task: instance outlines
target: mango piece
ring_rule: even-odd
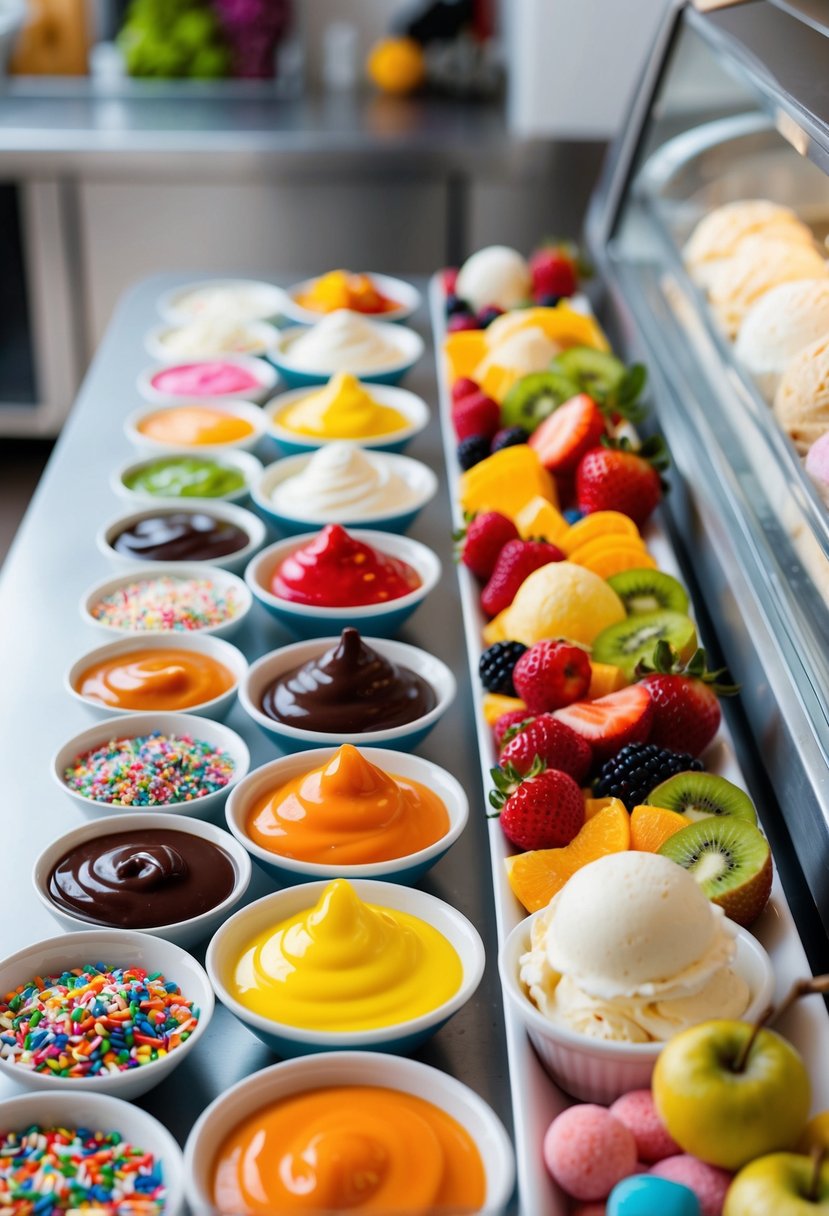
[[[518,513],[514,520],[517,529],[522,539],[541,538],[560,547],[560,540],[569,529],[566,519],[554,505],[547,499],[539,496],[530,500]]]
[[[561,546],[566,555],[570,555],[583,545],[600,537],[617,536],[623,535],[634,538],[639,538],[640,534],[635,522],[623,513],[609,510],[592,513],[570,526],[566,535],[562,539]]]
[[[526,443],[502,449],[462,474],[460,486],[460,499],[464,512],[471,513],[497,511],[513,519],[533,498],[542,497],[556,505],[557,500],[554,482],[549,472],[544,468],[535,452]]]
[[[514,710],[526,710],[526,704],[518,698],[496,693],[486,693],[483,699],[483,713],[486,723],[490,726],[494,726],[498,719],[505,714]]]
[[[475,378],[473,374],[477,366],[486,355],[487,347],[486,332],[479,330],[469,330],[446,334],[443,347],[447,376],[450,384],[458,379],[467,377]]]
[[[589,566],[593,557],[621,548],[635,551],[642,555],[648,554],[644,541],[639,537],[618,534],[620,535],[599,536],[587,542],[568,554],[568,560],[576,564]]]
[[[624,672],[616,665],[595,662],[591,660],[591,680],[586,699],[594,700],[619,690],[627,685],[628,681]]]
[[[632,548],[621,548],[615,549],[608,549],[603,553],[594,555],[590,562],[589,568],[602,578],[607,580],[624,571],[631,569],[657,569],[657,563],[648,552],[638,553]]]

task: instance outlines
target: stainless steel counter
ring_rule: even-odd
[[[95,547],[95,533],[103,522],[124,508],[107,485],[111,469],[131,453],[121,428],[124,417],[136,406],[135,377],[147,361],[142,348],[143,333],[158,319],[153,308],[158,294],[183,280],[168,275],[143,282],[120,304],[0,576],[0,737],[2,741],[3,829],[0,851],[0,954],[4,955],[60,931],[35,897],[29,876],[34,859],[48,841],[82,822],[78,810],[50,777],[49,760],[56,747],[91,721],[81,706],[72,701],[62,687],[64,672],[80,654],[101,642],[104,634],[83,623],[77,608],[82,592],[112,569]],[[435,417],[409,451],[440,472],[441,492],[420,517],[412,534],[438,552],[444,565],[443,579],[401,637],[430,650],[452,666],[460,683],[457,701],[420,751],[454,773],[469,794],[472,815],[465,833],[422,885],[455,905],[476,924],[488,948],[489,964],[478,994],[418,1055],[470,1083],[510,1125],[501,1004],[495,964],[495,938],[485,819],[450,535],[450,517],[437,421]],[[220,1006],[202,1045],[169,1080],[140,1102],[183,1140],[197,1115],[215,1096],[247,1074],[274,1062],[268,1050]],[[291,639],[257,605],[238,643],[250,660]],[[406,385],[436,407],[436,389],[431,344],[424,310],[415,320],[429,348]],[[277,755],[274,748],[237,706],[228,721],[249,743],[254,767]],[[273,885],[257,872],[248,898],[265,894]],[[0,1097],[17,1091],[9,1077],[0,1077]]]

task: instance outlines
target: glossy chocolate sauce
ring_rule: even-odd
[[[108,834],[87,840],[64,855],[49,874],[48,893],[57,907],[91,923],[127,928],[145,928],[178,923],[209,911],[229,896],[235,883],[235,869],[228,855],[214,843],[195,835],[170,829],[145,829]]]
[[[249,542],[249,536],[243,529],[228,521],[219,519],[205,511],[183,510],[158,515],[148,514],[142,517],[118,534],[110,543],[117,552],[147,561],[209,561],[242,550]]]
[[[328,733],[347,734],[387,729],[407,724],[431,711],[437,704],[436,692],[424,679],[409,669],[393,663],[367,646],[356,629],[346,627],[338,644],[319,657],[285,673],[265,689],[261,706],[262,712],[276,721],[304,729]]]

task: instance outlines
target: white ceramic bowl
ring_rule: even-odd
[[[242,278],[234,279],[218,278],[190,282],[164,293],[157,301],[157,309],[163,319],[171,325],[181,325],[205,315],[205,310],[195,310],[186,308],[185,297],[193,293],[208,290],[234,289],[243,288],[253,295],[252,308],[244,314],[246,320],[266,320],[282,315],[287,302],[285,291],[268,282]]]
[[[156,812],[132,813],[128,811],[89,821],[52,841],[36,859],[31,875],[37,897],[61,927],[72,932],[99,928],[121,933],[125,931],[118,927],[97,925],[56,905],[49,895],[49,879],[53,868],[67,853],[89,840],[115,833],[148,830],[172,830],[193,835],[211,842],[227,854],[235,873],[235,882],[231,893],[213,908],[197,916],[169,924],[133,929],[128,932],[144,934],[188,948],[210,937],[240,901],[248,888],[252,866],[247,851],[221,827],[179,815]]]
[[[121,808],[115,804],[96,801],[70,789],[64,780],[64,772],[78,756],[118,738],[133,738],[157,731],[177,738],[188,736],[221,749],[230,755],[234,766],[230,779],[222,789],[188,801],[160,805],[155,809],[185,818],[212,819],[218,822],[227,797],[232,789],[249,771],[250,755],[246,744],[240,736],[223,724],[190,714],[164,713],[127,714],[116,719],[108,718],[75,735],[60,747],[52,758],[51,767],[53,778],[64,793],[76,803],[86,816],[97,819],[118,813],[120,808],[127,811],[148,810],[151,814],[154,808],[132,806]]]
[[[456,692],[456,681],[450,669],[436,657],[421,649],[393,640],[364,636],[363,641],[382,656],[417,673],[433,687],[437,699],[435,707],[426,714],[404,725],[380,730],[337,734],[303,729],[278,722],[264,714],[260,708],[263,692],[280,675],[319,657],[340,641],[336,636],[294,643],[267,654],[252,664],[238,694],[241,706],[257,725],[285,751],[293,752],[311,748],[335,746],[350,743],[356,746],[413,749],[423,740],[444,714],[453,700]]]
[[[202,318],[192,319],[175,326],[165,324],[151,328],[145,335],[144,343],[147,353],[155,360],[165,363],[215,358],[230,354],[243,354],[255,357],[266,355],[278,342],[280,330],[265,320],[238,320],[238,329],[245,331],[245,349],[229,348],[225,349],[211,345],[184,354],[169,346],[169,339],[189,328],[202,323]]]
[[[237,470],[244,477],[244,483],[240,488],[225,494],[200,498],[196,496],[181,496],[175,500],[183,504],[199,501],[207,503],[218,502],[233,502],[241,504],[248,500],[251,485],[262,475],[263,463],[249,452],[234,450],[203,458],[226,468]],[[126,483],[126,478],[146,467],[167,459],[199,459],[193,448],[149,456],[145,455],[142,459],[127,461],[114,470],[110,479],[110,486],[115,494],[133,504],[155,503],[163,500],[164,496],[153,494],[141,489],[130,488]]]
[[[485,963],[485,949],[476,928],[451,905],[416,888],[374,880],[354,879],[352,885],[359,899],[379,907],[405,912],[427,922],[445,937],[458,953],[462,966],[462,982],[457,992],[430,1012],[384,1027],[370,1030],[333,1032],[297,1027],[257,1014],[236,1000],[228,987],[239,956],[253,938],[284,920],[313,908],[328,884],[327,880],[292,886],[263,897],[238,911],[219,928],[207,948],[205,965],[218,998],[232,1013],[279,1056],[286,1057],[339,1049],[391,1051],[408,1054],[432,1035],[471,998],[480,983]],[[334,1000],[323,994],[321,1001]]]
[[[212,1181],[214,1161],[224,1141],[248,1115],[287,1097],[327,1087],[370,1086],[396,1090],[428,1101],[459,1122],[476,1143],[484,1166],[486,1180],[485,1210],[488,1216],[501,1216],[511,1198],[515,1178],[514,1151],[503,1125],[491,1108],[472,1090],[444,1072],[419,1062],[386,1055],[360,1052],[325,1053],[277,1064],[243,1079],[208,1106],[194,1125],[185,1146],[185,1168],[188,1206],[198,1216],[214,1212]]]
[[[124,431],[129,442],[142,453],[169,454],[185,450],[195,455],[208,456],[233,450],[249,450],[254,448],[266,431],[266,418],[261,408],[248,399],[215,401],[190,399],[180,401],[173,405],[144,405],[128,415],[124,423]],[[190,445],[179,442],[167,442],[156,439],[144,433],[139,427],[150,417],[179,409],[185,406],[193,406],[222,415],[241,419],[250,425],[250,433],[239,438],[219,443],[199,443]]]
[[[401,279],[368,271],[365,276],[371,280],[375,288],[388,299],[398,301],[399,307],[377,314],[361,314],[368,319],[389,322],[401,321],[411,316],[421,304],[421,295],[413,285]],[[282,311],[283,315],[300,324],[313,324],[322,319],[326,314],[320,311],[307,308],[298,303],[297,297],[310,291],[321,276],[316,276],[295,284],[286,289]]]
[[[265,609],[293,634],[303,638],[333,634],[350,625],[369,631],[375,636],[393,636],[436,586],[441,576],[441,563],[431,549],[406,537],[386,532],[352,529],[349,534],[357,540],[371,546],[380,552],[406,562],[417,572],[422,584],[407,595],[378,604],[352,607],[320,607],[301,604],[276,596],[269,589],[274,571],[293,551],[309,543],[318,533],[298,535],[269,546],[254,557],[245,570],[245,580],[252,593]]]
[[[411,440],[427,426],[430,416],[429,407],[423,399],[410,391],[395,386],[381,385],[369,385],[370,396],[379,404],[396,410],[406,418],[406,424],[394,432],[356,440],[361,447],[381,451],[402,452]],[[304,435],[280,425],[279,416],[287,408],[299,402],[304,398],[321,390],[307,387],[293,390],[276,396],[265,405],[264,411],[268,420],[268,435],[277,445],[283,455],[293,455],[311,452],[332,442],[343,441],[329,438]]]
[[[128,571],[97,583],[86,591],[81,598],[79,606],[82,618],[90,625],[112,636],[136,639],[165,636],[180,638],[190,636],[228,637],[239,630],[252,607],[252,596],[248,587],[238,576],[216,567],[181,563],[173,566],[158,563],[132,566]],[[93,609],[103,599],[117,594],[127,587],[138,582],[169,577],[210,581],[222,595],[232,594],[238,604],[238,611],[225,621],[196,630],[146,629],[131,630],[105,623],[93,616]]]
[[[231,833],[268,874],[284,885],[313,880],[330,880],[337,877],[378,879],[408,884],[415,882],[444,855],[464,829],[468,818],[468,799],[463,789],[454,777],[442,768],[418,756],[376,748],[359,748],[366,761],[395,776],[418,782],[428,788],[443,801],[449,815],[449,826],[444,836],[427,847],[391,860],[359,864],[324,864],[297,860],[263,848],[252,839],[247,829],[247,819],[252,806],[269,792],[326,763],[340,749],[330,747],[286,756],[257,768],[235,787],[225,807],[226,821]]]
[[[133,1099],[145,1093],[167,1078],[196,1046],[207,1030],[215,1005],[214,995],[205,971],[193,957],[178,946],[147,934],[118,929],[89,929],[85,931],[66,933],[33,944],[0,961],[0,992],[7,993],[36,976],[59,976],[65,971],[91,962],[120,967],[137,966],[150,973],[161,972],[166,980],[177,984],[184,997],[200,1010],[200,1015],[188,1038],[167,1055],[142,1066],[122,1072],[72,1078],[38,1073],[0,1057],[0,1075],[6,1075],[30,1090],[71,1091],[77,1098],[79,1091],[109,1094],[120,1098]]]
[[[542,909],[523,921],[509,934],[499,953],[499,970],[504,998],[523,1025],[544,1067],[561,1089],[579,1100],[608,1105],[627,1091],[650,1087],[651,1075],[663,1045],[659,1042],[639,1044],[594,1040],[551,1022],[534,1005],[520,980],[520,957],[530,949],[532,923],[546,910]],[[770,958],[764,948],[747,930],[735,925],[737,949],[734,967],[748,983],[752,995],[751,1004],[742,1017],[747,1021],[755,1021],[772,1002],[774,993],[774,975]]]
[[[433,470],[423,463],[402,455],[373,451],[368,454],[368,459],[386,466],[391,472],[404,479],[413,492],[412,498],[404,505],[396,507],[392,506],[350,518],[336,518],[337,522],[348,528],[368,528],[399,533],[407,531],[423,507],[434,497],[438,487],[438,480]],[[288,514],[273,504],[272,495],[279,484],[302,471],[313,457],[310,453],[285,458],[266,466],[261,476],[251,487],[251,498],[256,509],[274,528],[288,536],[316,530],[333,520],[326,515],[309,511],[301,515]]]
[[[71,1091],[59,1092],[53,1089],[46,1093],[28,1094],[0,1101],[0,1127],[10,1131],[24,1131],[30,1126],[74,1128],[83,1127],[107,1132],[118,1131],[123,1141],[153,1154],[161,1163],[166,1195],[162,1216],[180,1216],[184,1201],[184,1170],[181,1150],[169,1131],[155,1118],[133,1103],[107,1094]]]
[[[122,567],[134,567],[143,560],[117,551],[112,545],[121,532],[145,518],[186,512],[201,513],[236,526],[248,535],[248,543],[231,553],[204,561],[204,565],[209,565],[239,573],[243,571],[248,561],[262,546],[266,539],[266,529],[261,519],[249,511],[233,503],[211,500],[188,500],[159,498],[108,521],[97,533],[96,542],[99,551],[112,562]],[[173,571],[184,563],[172,560],[158,563]],[[190,559],[186,564],[203,564],[197,560]]]
[[[237,400],[261,403],[274,391],[278,378],[274,367],[265,359],[255,356],[223,354],[211,360],[193,359],[167,360],[144,369],[137,378],[136,387],[141,397],[149,403],[157,405],[173,405],[188,402],[213,403]],[[248,373],[259,382],[258,386],[225,393],[205,393],[199,394],[175,392],[157,388],[153,382],[160,373],[180,367],[215,361],[230,364]]]
[[[232,685],[227,691],[206,701],[171,711],[195,714],[215,720],[223,719],[233,706],[240,682],[248,671],[247,661],[239,649],[222,639],[191,634],[168,633],[164,635],[129,636],[88,651],[71,665],[64,677],[64,687],[68,694],[90,711],[97,718],[115,718],[139,711],[109,706],[81,694],[76,685],[81,675],[93,665],[125,654],[150,650],[180,650],[204,655],[221,663],[230,670],[234,678]]]
[[[355,366],[346,369],[366,382],[376,384],[397,384],[414,366],[423,355],[425,347],[424,341],[417,332],[407,327],[386,321],[363,318],[376,329],[381,337],[400,353],[397,357],[390,358],[388,363],[368,369]],[[292,354],[291,347],[298,337],[308,332],[308,326],[290,326],[279,331],[276,340],[268,351],[268,357],[290,388],[324,384],[340,369],[331,367],[323,370],[306,369]],[[323,319],[315,316],[315,323]]]

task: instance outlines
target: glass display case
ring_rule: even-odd
[[[592,204],[587,238],[608,287],[611,317],[621,343],[650,366],[656,410],[679,474],[667,507],[688,568],[703,589],[725,657],[745,692],[743,701],[762,761],[825,929],[829,929],[829,510],[804,467],[805,440],[773,396],[776,378],[763,377],[744,357],[748,347],[739,325],[768,286],[794,278],[822,279],[829,219],[829,9],[817,0],[749,0],[726,6],[670,4],[626,126]],[[756,242],[736,265],[739,242],[749,230],[736,207],[720,235],[719,263],[700,268],[688,243],[700,221],[720,207],[743,200],[762,200],[791,209],[805,226],[803,270],[793,271],[797,258],[775,271],[769,245]],[[815,375],[798,384],[798,411],[812,419],[811,438],[820,431],[820,401],[825,399],[829,431],[829,377],[822,376],[816,352]],[[797,319],[784,308],[777,329],[789,331]]]

